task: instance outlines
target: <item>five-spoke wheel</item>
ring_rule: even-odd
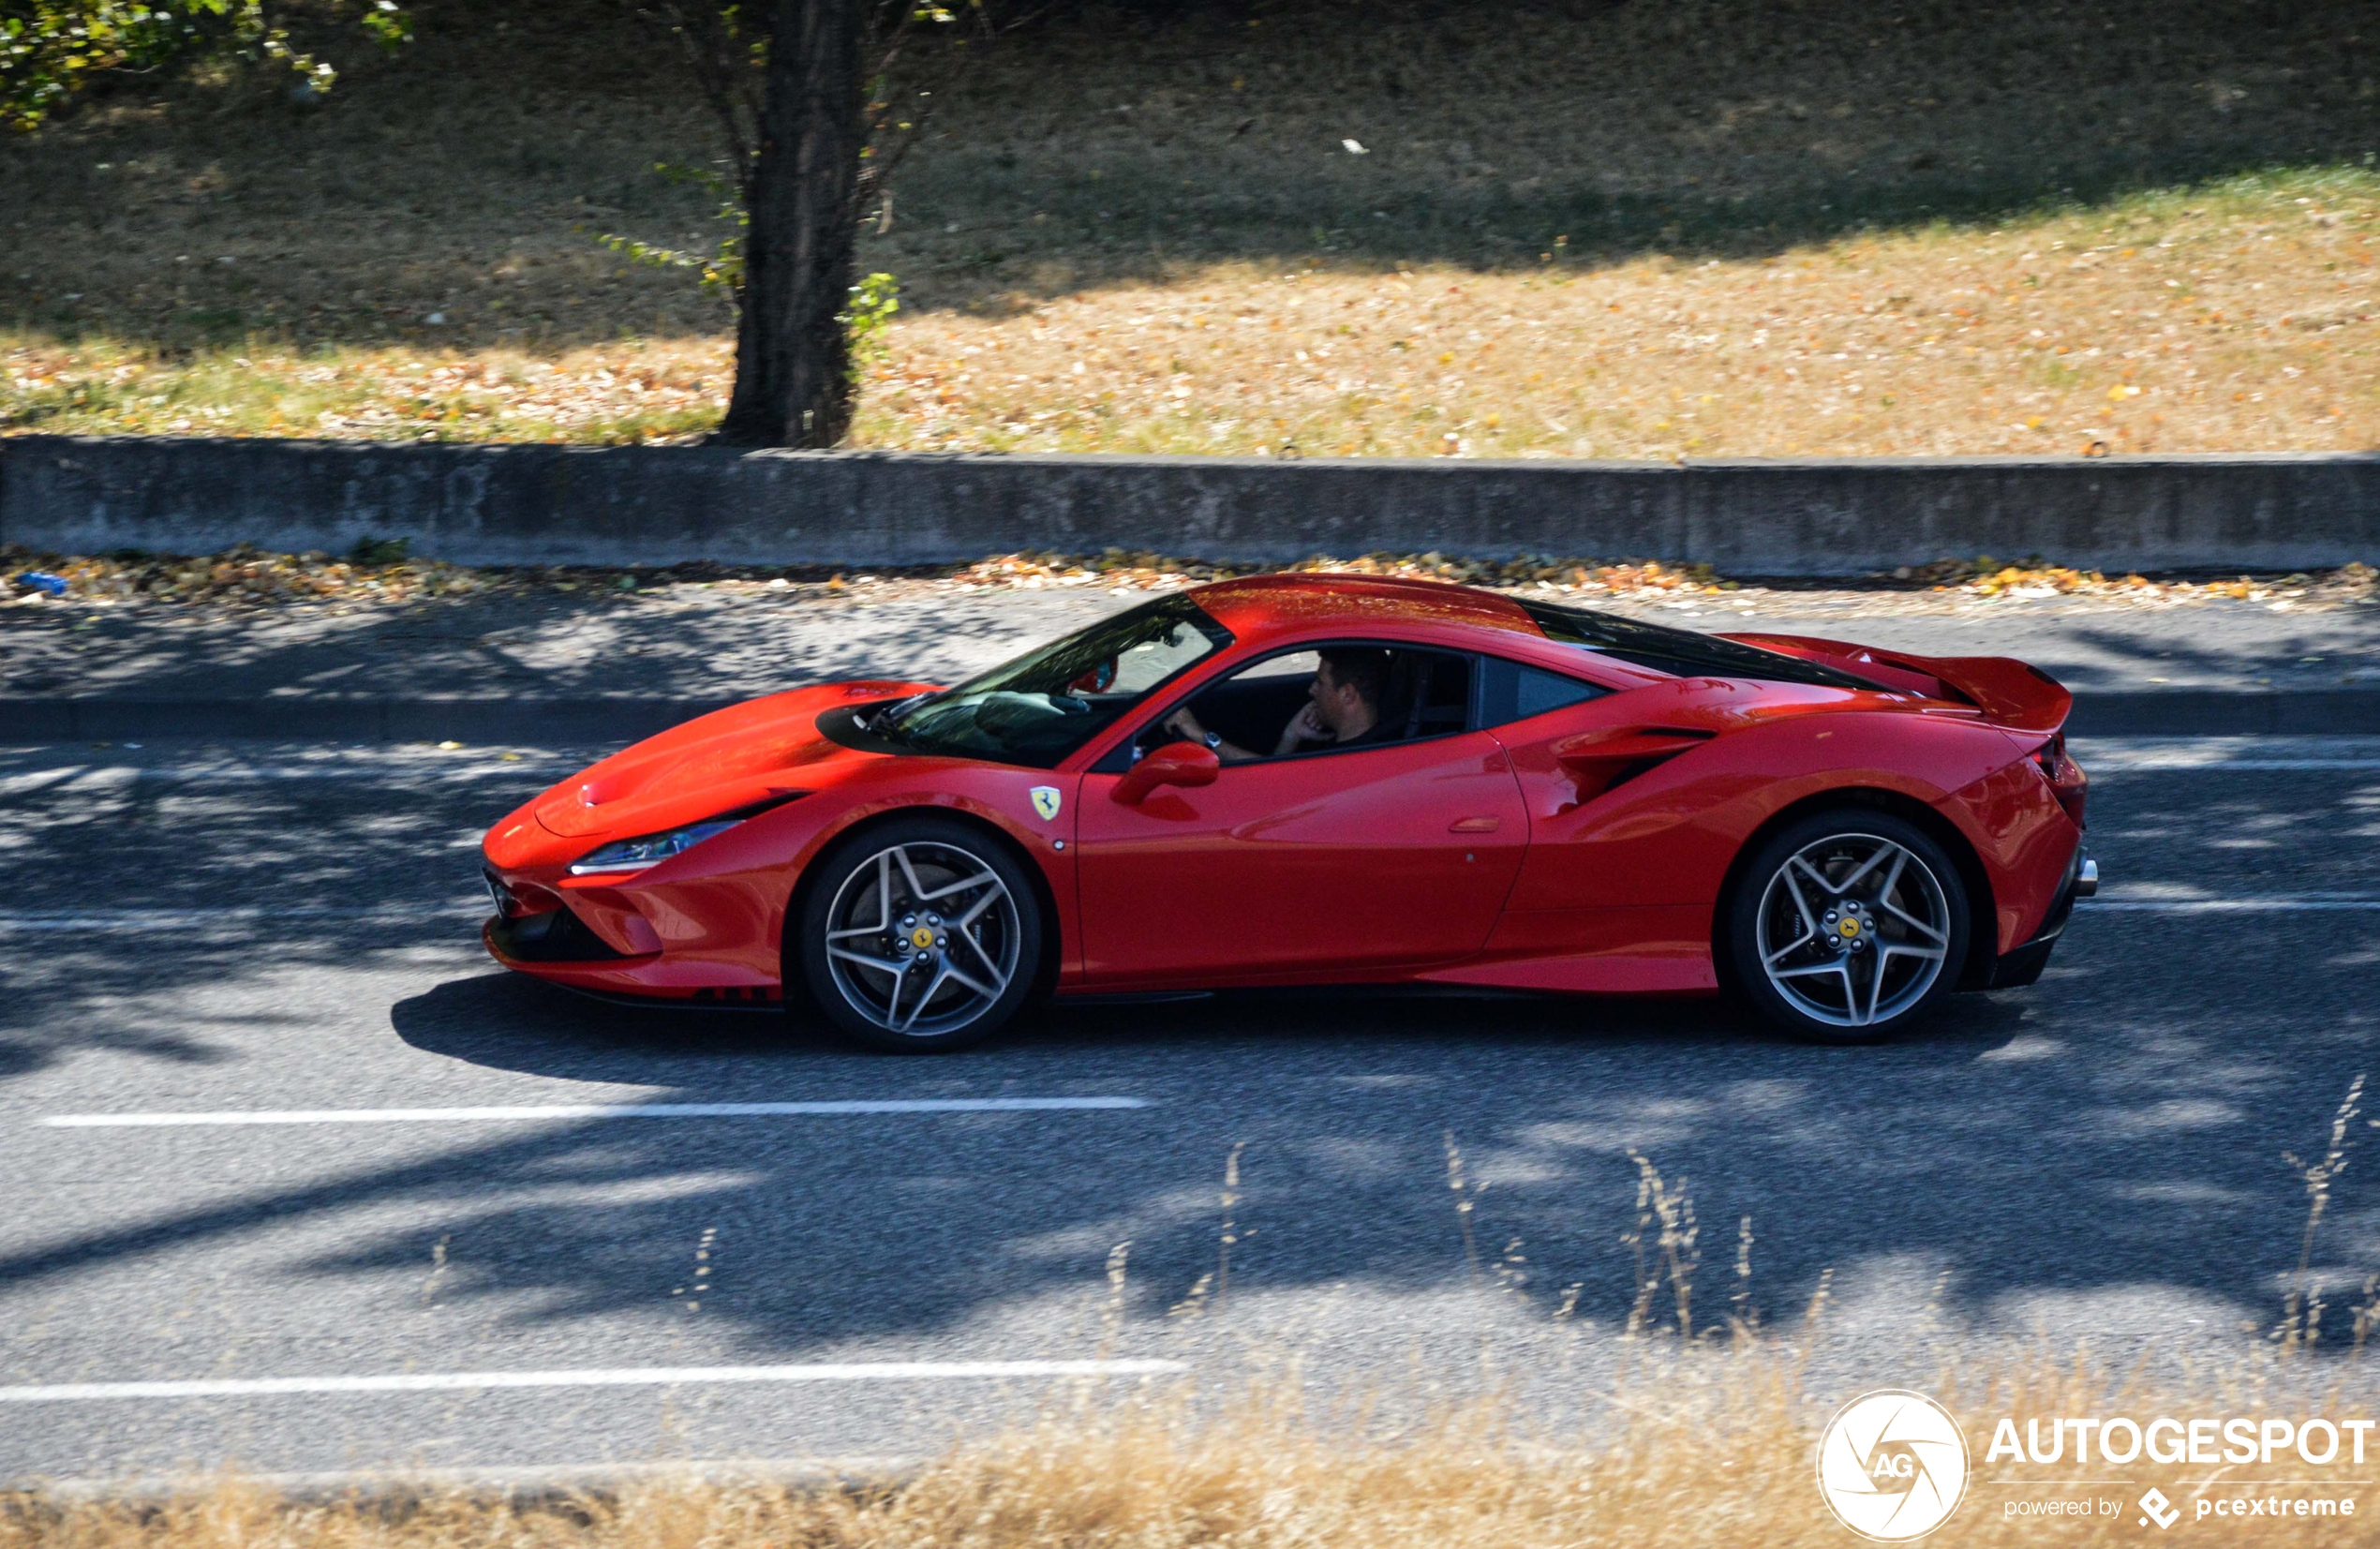
[[[1775,1020],[1802,1035],[1837,1043],[1882,1038],[1906,1025],[1955,986],[1968,951],[1969,909],[1958,873],[1938,844],[1915,826],[1886,813],[1840,809],[1805,819],[1771,839],[1745,870],[1729,910],[1729,944],[1734,978],[1743,992]]]
[[[1007,849],[967,825],[928,816],[899,820],[855,836],[822,856],[800,921],[798,944],[803,975],[821,1008],[842,1031],[877,1047],[907,1050],[944,1050],[984,1037],[1006,1020],[1028,991],[1040,960],[1041,924],[1032,887]]]

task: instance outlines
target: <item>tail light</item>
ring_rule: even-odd
[[[2068,753],[2063,734],[2055,734],[2032,752],[2031,757],[2061,807],[2078,828],[2086,826],[2085,815],[2089,782],[2086,774]]]

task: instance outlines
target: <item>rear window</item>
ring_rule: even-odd
[[[1711,676],[1867,691],[1897,692],[1860,677],[1790,655],[1691,631],[1647,623],[1607,613],[1523,598],[1513,598],[1550,640],[1677,677]]]

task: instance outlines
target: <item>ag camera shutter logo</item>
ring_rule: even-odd
[[[1922,1393],[1902,1390],[1880,1390],[1854,1398],[1837,1410],[1822,1434],[1817,1459],[1818,1485],[1830,1511],[1846,1528],[1874,1542],[1898,1543],[1923,1538],[1945,1522],[1962,1500],[1969,1482],[1970,1461],[1964,1432],[1945,1408]]]

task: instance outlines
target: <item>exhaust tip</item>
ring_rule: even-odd
[[[2099,870],[2095,860],[2086,856],[2080,860],[2073,894],[2077,898],[2094,897],[2099,887]]]

